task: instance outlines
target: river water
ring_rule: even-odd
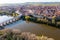
[[[60,40],[60,29],[59,29],[55,27],[50,26],[48,25],[35,23],[31,22],[27,22],[22,20],[18,20],[20,21],[17,21],[9,25],[5,26],[5,28],[18,29],[19,29],[23,32],[29,32],[33,33],[37,35],[42,35],[54,38],[56,40]]]

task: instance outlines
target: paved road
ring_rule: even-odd
[[[6,26],[5,28],[8,28],[19,29],[24,32],[26,31],[29,32],[35,33],[37,35],[43,35],[54,38],[56,40],[60,40],[60,29],[50,26],[43,24],[39,24],[31,22],[28,22],[20,20],[18,21]]]

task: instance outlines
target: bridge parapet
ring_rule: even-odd
[[[19,20],[20,16],[16,16],[18,17],[15,17],[11,19],[5,21],[1,23],[0,22],[0,27],[2,27],[6,25],[14,22],[18,20]]]

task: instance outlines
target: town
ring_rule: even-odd
[[[58,3],[45,3],[47,4],[43,3],[32,3],[26,2],[28,3],[20,4],[5,4],[2,6],[0,6],[0,35],[2,35],[0,38],[2,40],[56,40],[60,39],[59,37],[60,33],[59,35],[60,31],[60,4]],[[22,32],[22,33],[19,31],[20,29]],[[4,34],[4,33],[8,33],[9,34]],[[6,36],[6,35],[10,35],[11,36]],[[19,30],[16,30],[17,29]],[[37,35],[39,36],[36,36]]]

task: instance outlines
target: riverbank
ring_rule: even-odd
[[[57,28],[60,28],[60,19],[59,21],[55,21],[59,19],[54,18],[49,18],[44,16],[40,16],[36,15],[38,16],[29,15],[25,16],[25,15],[21,17],[23,20],[29,21],[37,23],[44,24],[51,26],[53,26]],[[42,17],[42,18],[41,19],[41,17]]]
[[[41,35],[43,36],[38,36],[35,34],[28,32],[21,32],[20,30],[16,29],[2,29],[4,30],[0,30],[0,40],[55,40],[53,38],[49,38],[45,36]]]

